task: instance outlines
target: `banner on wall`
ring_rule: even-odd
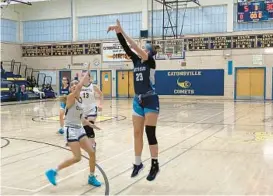
[[[205,69],[203,70],[180,70],[156,71],[156,92],[160,95],[193,95],[214,96],[224,96],[224,69]]]
[[[102,52],[103,62],[124,62],[129,61],[131,60],[127,54],[125,52],[123,48],[120,43],[116,42],[105,42],[107,43],[102,43]],[[140,44],[136,41],[136,42],[138,45]],[[131,50],[136,53],[133,49]]]

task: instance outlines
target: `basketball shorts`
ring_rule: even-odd
[[[138,96],[135,96],[133,102],[133,115],[144,117],[146,113],[159,113],[159,108],[160,110],[159,103],[159,99],[158,95],[154,94],[155,95],[150,95],[146,97],[141,98],[141,101]]]
[[[71,142],[80,141],[80,139],[84,137],[85,135],[86,137],[86,133],[83,127],[75,127],[65,126],[64,129],[65,137],[67,142]]]
[[[62,102],[60,104],[60,108],[61,110],[65,110],[66,106],[66,104]]]
[[[93,107],[88,110],[84,111],[84,116],[86,119],[90,119],[93,120],[97,118],[97,113],[98,109],[97,106],[95,106]]]

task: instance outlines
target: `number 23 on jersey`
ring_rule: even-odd
[[[136,73],[136,81],[143,81],[143,74],[141,73]]]

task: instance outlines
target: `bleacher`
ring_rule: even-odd
[[[51,82],[52,80],[51,76],[47,76],[44,74],[27,67],[27,65],[23,65],[21,62],[17,62],[14,60],[9,61],[1,61],[1,102],[8,101],[16,101],[33,100],[38,99],[55,98],[56,95],[51,86]]]

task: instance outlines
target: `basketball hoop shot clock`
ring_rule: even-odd
[[[237,19],[238,23],[246,22],[250,22],[269,21],[273,21],[273,0],[238,0],[237,15]]]

